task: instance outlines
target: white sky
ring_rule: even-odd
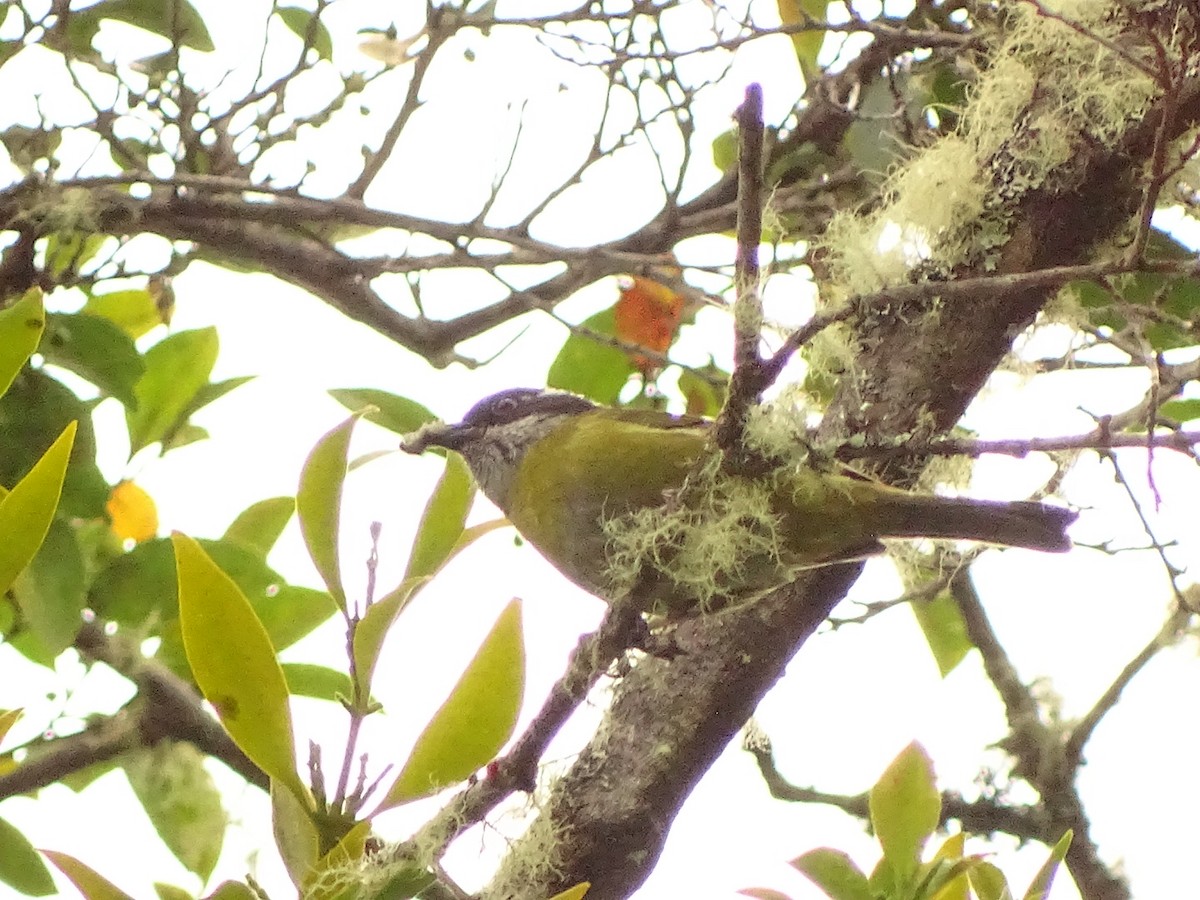
[[[198,264],[176,281],[179,303],[174,329],[218,325],[222,352],[213,377],[259,376],[195,417],[215,439],[125,466],[125,448],[111,437],[122,411],[110,400],[97,411],[106,475],[135,477],[158,501],[163,529],[217,537],[240,510],[261,497],[293,493],[302,461],[319,436],[346,416],[325,389],[371,385],[416,398],[450,420],[491,389],[539,381],[566,333],[547,318],[528,317],[463,348],[484,357],[526,327],[516,346],[478,374],[455,368],[439,372],[297,290],[260,276],[242,276]],[[916,737],[933,753],[943,786],[968,788],[983,759],[1000,765],[1002,756],[982,749],[1004,734],[1001,710],[981,674],[977,653],[942,682],[907,608],[811,640],[759,708],[758,722],[772,738],[782,770],[798,783],[846,793],[866,789],[901,747]],[[579,636],[598,622],[602,607],[501,531],[466,552],[419,598],[391,639],[374,688],[388,712],[367,734],[373,762],[400,761],[510,597],[523,597],[530,665],[525,720],[538,707]],[[1049,677],[1068,715],[1083,713],[1131,655],[1156,631],[1171,597],[1160,568],[1149,553],[1114,558],[1081,549],[1067,557],[991,551],[976,569],[994,623],[1025,679]],[[510,101],[528,100],[525,139],[549,151],[514,172],[513,206],[552,176],[579,119],[588,85],[557,91],[571,70],[526,51],[514,67],[503,29],[475,43],[477,62],[448,65],[434,78],[422,128],[439,139],[410,144],[371,199],[383,207],[451,219],[471,214],[516,121]],[[1084,797],[1106,860],[1121,856],[1140,898],[1174,897],[1196,837],[1190,811],[1200,805],[1200,785],[1188,775],[1188,750],[1200,744],[1200,727],[1187,702],[1200,687],[1192,642],[1160,654],[1094,736],[1082,778]],[[749,757],[733,746],[723,755],[678,818],[659,866],[638,898],[729,897],[740,887],[770,885],[800,899],[819,896],[785,861],[819,844],[845,849],[867,870],[878,854],[858,823],[835,811],[769,800]],[[61,786],[3,803],[0,814],[27,831],[35,845],[72,852],[136,897],[150,896],[153,880],[200,887],[160,846],[120,773],[112,773],[76,796]],[[380,584],[394,584],[438,463],[396,454],[352,474],[342,525],[348,586],[359,579],[371,520],[384,522]],[[1090,425],[1077,408],[1103,413],[1136,398],[1140,384],[1071,373],[1025,381],[1003,374],[968,418],[987,437],[1074,432]],[[543,226],[561,242],[582,245],[621,234],[644,214],[635,191],[598,177],[585,183]],[[722,131],[747,81],[763,80],[774,116],[795,92],[795,66],[787,41],[764,41],[740,53],[728,82],[710,93],[699,121]],[[1085,462],[1068,484],[1068,497],[1089,506],[1074,533],[1082,541],[1142,542],[1127,505],[1104,466]],[[112,694],[113,681],[67,662],[37,683],[0,647],[0,707],[22,705],[41,692],[76,690],[71,708],[80,712]],[[1186,562],[1195,556],[1196,470],[1163,454],[1155,465],[1166,502],[1159,518]],[[246,827],[232,831],[215,881],[246,872],[248,848],[269,842],[265,797],[213,765]],[[339,758],[344,716],[330,705],[298,700],[298,743],[317,737],[330,760]],[[240,16],[214,20],[214,71],[244,57],[260,2],[243,1]],[[1001,459],[980,465],[973,493],[1007,498],[1037,485],[1025,465]],[[469,888],[487,878],[475,859],[504,843],[475,829],[447,860]],[[271,561],[292,583],[318,584],[293,524]],[[1001,841],[997,862],[1022,891],[1046,855],[1040,846],[1015,850]],[[286,654],[338,666],[342,638],[333,624]],[[873,561],[851,596],[881,599],[901,589],[887,564]],[[380,817],[379,832],[399,839],[436,807],[429,803]],[[275,896],[288,896],[287,878],[269,849],[248,865]],[[0,73],[6,96],[33,70],[49,85],[43,59],[11,62]],[[600,285],[563,309],[575,319],[613,301],[612,285]],[[568,764],[571,750],[586,739],[586,721],[565,730],[547,760]],[[364,424],[356,436],[355,453],[394,447],[393,436]],[[708,350],[723,325],[710,322],[689,339]],[[334,6],[351,22],[371,3],[347,0]],[[1060,878],[1054,900],[1077,896]],[[383,98],[368,122],[387,121]],[[320,156],[331,165],[341,152],[330,146]],[[344,52],[342,66],[363,64]]]

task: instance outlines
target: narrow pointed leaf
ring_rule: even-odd
[[[844,852],[830,848],[817,848],[803,854],[789,863],[814,883],[832,900],[873,900],[874,896],[866,876]]]
[[[285,496],[264,499],[253,504],[237,516],[224,535],[223,539],[237,542],[257,550],[265,555],[271,551],[294,513],[296,508],[295,498]]]
[[[465,462],[456,454],[447,454],[446,467],[426,505],[412,548],[404,580],[434,574],[452,554],[463,532],[466,518],[474,498],[474,484]]]
[[[27,291],[14,305],[0,311],[0,394],[4,393],[37,347],[45,327],[45,316],[40,288]]]
[[[380,807],[386,809],[431,793],[465,779],[492,759],[512,734],[520,708],[524,682],[524,654],[520,601],[513,601],[503,612],[448,698],[419,738],[406,764]]]
[[[349,676],[344,672],[320,665],[307,663],[282,663],[281,667],[284,673],[289,691],[293,696],[303,696],[335,702],[348,699],[352,696],[353,686]]]
[[[936,828],[940,817],[941,801],[934,780],[932,762],[922,747],[914,742],[904,749],[890,765],[870,792],[869,803],[872,824],[897,886],[904,884],[917,869],[923,844]]]
[[[23,713],[23,709],[0,710],[0,742],[2,742],[10,729],[20,718]]]
[[[399,435],[406,435],[415,431],[421,426],[437,418],[429,409],[413,400],[374,388],[334,389],[328,392],[335,400],[351,411],[358,411],[371,406],[363,415],[366,420],[385,428]]]
[[[322,437],[309,455],[302,470],[296,504],[301,531],[310,556],[332,595],[343,609],[347,604],[340,573],[339,549],[339,518],[351,433],[359,415],[355,414]]]
[[[205,766],[205,756],[188,741],[161,741],[152,748],[139,748],[123,758],[123,767],[133,790],[158,834],[180,863],[206,883],[214,868],[222,848],[228,822],[216,784]]]
[[[48,896],[56,891],[53,879],[37,851],[17,828],[0,817],[0,883],[7,885],[22,894],[30,896]]]
[[[332,40],[327,28],[315,13],[301,7],[280,7],[276,12],[285,25],[303,41],[307,41],[309,47],[315,50],[321,59],[330,60],[332,56]]]
[[[92,295],[86,302],[80,313],[106,320],[116,325],[131,338],[136,340],[163,322],[163,318],[151,291],[146,288],[139,288]]]
[[[18,574],[29,564],[44,540],[57,507],[76,430],[76,424],[71,422],[30,471],[0,502],[0,595],[9,588]]]
[[[42,852],[75,886],[86,900],[133,900],[129,896],[94,870],[74,857],[57,851],[43,850]]]
[[[133,341],[119,326],[105,319],[90,315],[57,313],[47,315],[47,330],[41,345],[41,351],[47,361],[74,372],[92,383],[104,394],[115,398],[128,408],[137,404],[134,388],[144,370],[144,362]]]
[[[177,533],[172,536],[177,566],[180,620],[186,656],[203,695],[215,707],[223,725],[244,753],[272,778],[294,791],[299,799],[308,795],[296,772],[294,742],[286,682],[267,633],[243,593],[192,538]]]
[[[126,413],[132,453],[158,441],[162,441],[181,427],[186,419],[186,412],[208,380],[219,351],[218,335],[214,327],[177,332],[151,347],[143,356],[145,368],[134,389],[138,407]]]
[[[287,871],[295,886],[300,887],[318,858],[319,848],[319,835],[307,808],[297,800],[292,791],[282,788],[278,781],[272,780],[271,787],[272,829],[276,844]]]
[[[399,613],[428,579],[421,578],[405,582],[376,603],[372,604],[355,628],[353,646],[358,684],[356,698],[360,707],[369,696],[373,674],[383,642],[391,625]]]
[[[22,612],[25,622],[47,651],[55,657],[69,646],[76,636],[82,623],[81,615],[86,603],[86,565],[77,538],[77,531],[60,518],[52,520],[41,545],[26,568],[17,576],[11,587],[12,594]]]
[[[928,601],[911,603],[911,609],[924,635],[942,677],[946,677],[963,660],[973,647],[967,633],[964,621],[956,603],[947,590]]]
[[[992,864],[985,862],[981,862],[971,868],[968,872],[968,877],[973,891],[980,900],[1013,900],[1005,877],[1001,871]]]
[[[1048,895],[1058,868],[1063,861],[1073,838],[1073,831],[1068,829],[1051,850],[1049,857],[1036,874],[1024,896],[1024,900],[1044,900]]]

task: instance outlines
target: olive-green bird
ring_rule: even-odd
[[[402,444],[412,454],[440,446],[462,455],[483,492],[502,510],[519,532],[568,578],[598,596],[611,600],[621,588],[614,585],[610,562],[611,534],[603,528],[604,522],[643,509],[658,509],[679,488],[705,449],[710,420],[649,410],[612,409],[567,392],[512,388],[476,403],[459,425],[429,424]],[[959,539],[1056,552],[1072,547],[1064,529],[1077,517],[1071,510],[1035,502],[997,502],[905,492],[864,478],[794,466],[773,482],[770,503],[778,557],[765,566],[752,558],[715,592],[718,605],[780,585],[792,571],[861,557],[882,550],[880,538],[926,538]],[[674,612],[697,601],[670,596],[669,588],[659,586],[652,599]]]

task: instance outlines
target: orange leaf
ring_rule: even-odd
[[[679,327],[685,307],[684,297],[662,283],[640,276],[623,276],[620,281],[620,294],[614,312],[616,334],[621,340],[660,353],[666,353]],[[635,356],[634,363],[644,371],[657,367],[644,357]]]
[[[111,519],[113,531],[123,540],[130,539],[136,542],[141,542],[157,536],[158,524],[156,505],[148,493],[131,481],[122,481],[114,487],[106,504],[106,510]]]

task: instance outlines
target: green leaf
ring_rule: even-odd
[[[317,52],[319,58],[328,60],[332,58],[332,40],[327,28],[314,12],[298,7],[283,7],[277,9],[276,13],[288,28]]]
[[[72,882],[86,900],[133,900],[129,896],[88,866],[70,855],[56,851],[42,850],[43,854]]]
[[[40,289],[34,288],[28,291],[13,305],[0,311],[0,395],[7,391],[13,380],[37,348],[45,326],[45,316]]]
[[[115,291],[102,294],[93,294],[86,302],[80,313],[108,321],[115,325],[131,338],[136,340],[163,322],[163,317],[152,294],[148,288]]]
[[[116,325],[104,319],[88,315],[49,314],[47,318],[47,332],[40,348],[47,361],[78,374],[99,388],[103,394],[113,397],[127,407],[136,406],[135,386],[143,374],[144,366],[133,340]]]
[[[90,606],[102,617],[144,632],[149,624],[156,625],[164,640],[158,655],[167,663],[171,651],[179,648],[177,635],[172,636],[170,627],[178,617],[176,565],[169,539],[156,539],[141,544],[110,562],[94,579],[88,594]],[[262,553],[239,542],[203,540],[199,542],[204,551],[237,585],[250,602],[277,651],[284,649],[310,632],[338,610],[332,599],[326,592],[286,584],[284,578],[268,566]]]
[[[188,0],[106,0],[85,10],[97,23],[103,19],[120,21],[167,38],[172,44],[203,52],[210,52],[216,49],[202,17]],[[72,12],[72,19],[82,13]]]
[[[12,709],[0,711],[0,743],[2,743],[4,738],[13,725],[20,719],[23,711],[20,709]]]
[[[426,423],[436,420],[436,416],[424,406],[410,399],[372,388],[336,389],[328,391],[334,399],[352,412],[358,412],[372,405],[375,409],[364,412],[363,416],[366,420],[400,435],[410,434]]]
[[[982,862],[968,869],[968,877],[972,889],[980,900],[1012,900],[1013,895],[1010,890],[1006,879],[1002,872],[992,864],[986,862]]]
[[[108,240],[108,234],[89,234],[77,231],[70,230],[51,233],[45,240],[45,264],[55,281],[62,280],[64,275],[69,272],[79,272],[86,263],[93,259]]]
[[[22,894],[30,896],[47,896],[55,893],[55,885],[47,868],[36,850],[18,829],[0,817],[0,881]]]
[[[60,382],[38,370],[26,368],[0,399],[0,484],[12,485],[37,462],[42,449],[50,444],[73,422],[77,430],[64,483],[59,511],[60,515],[94,520],[103,516],[111,489],[96,465],[96,447],[89,406]]]
[[[31,561],[44,540],[59,502],[68,461],[76,430],[72,422],[62,433],[29,472],[0,502],[0,595],[9,588],[17,576]]]
[[[202,882],[208,880],[219,858],[228,822],[217,786],[204,766],[205,756],[189,741],[162,741],[150,748],[139,748],[124,756],[123,766],[134,792],[162,840],[184,867],[199,876]]]
[[[1146,326],[1144,330],[1144,337],[1153,349],[1158,352],[1195,346],[1197,341],[1189,332],[1178,325],[1166,322],[1155,322]]]
[[[738,146],[738,140],[737,131],[732,128],[723,132],[713,139],[711,146],[711,153],[714,166],[722,172],[731,172],[735,170],[737,164]]]
[[[425,869],[414,865],[397,869],[386,884],[382,888],[378,896],[385,897],[389,900],[406,900],[422,896],[422,892],[434,884],[437,880],[434,874]]]
[[[571,333],[551,366],[547,376],[548,387],[571,391],[590,398],[604,405],[616,405],[622,389],[636,369],[625,350],[579,333]],[[614,307],[593,315],[583,322],[581,327],[597,334],[612,336],[616,334]]]
[[[718,375],[727,380],[729,375],[714,364],[711,363],[702,370],[687,368],[682,369],[678,382],[678,387],[685,400],[686,414],[714,418],[718,415],[724,402],[727,391],[724,386],[718,388],[708,379],[700,376],[698,370],[710,375]]]
[[[353,824],[331,849],[317,860],[301,882],[302,894],[305,900],[350,900],[346,888],[339,880],[328,878],[330,872],[343,871],[361,861],[366,851],[366,842],[371,832],[370,821],[360,821]],[[372,893],[376,896],[391,899],[396,895],[388,892]]]
[[[236,542],[259,551],[265,556],[270,553],[295,511],[295,498],[285,496],[264,499],[253,504],[240,513],[224,534],[223,540]]]
[[[1192,278],[1181,278],[1170,284],[1163,306],[1164,311],[1185,320],[1191,320],[1200,310],[1200,279]]]
[[[192,401],[185,410],[184,418],[188,418],[204,407],[240,386],[253,380],[253,376],[239,376],[218,382],[205,383],[197,392]]]
[[[1063,862],[1073,838],[1073,830],[1067,830],[1051,850],[1048,858],[1036,874],[1024,896],[1023,900],[1046,900],[1059,865]]]
[[[818,24],[825,21],[828,0],[777,0],[777,6],[782,25],[799,25],[814,19]],[[810,78],[816,71],[818,55],[824,40],[825,34],[824,30],[812,30],[795,33],[791,35],[798,62],[806,79]]]
[[[379,809],[386,809],[430,794],[448,785],[462,781],[492,759],[510,737],[515,726],[523,693],[525,656],[522,635],[520,602],[514,600],[505,609],[448,698],[418,739],[408,760]]]
[[[923,93],[921,80],[910,77],[907,73],[896,69],[894,78],[872,79],[862,91],[856,111],[860,113],[846,131],[843,144],[855,169],[868,181],[880,180],[908,150],[909,146],[898,133],[899,123],[908,121],[902,117],[898,120],[895,114],[897,95],[909,101],[909,106],[924,106],[928,98]]]
[[[817,848],[802,855],[789,863],[808,878],[832,900],[874,900],[867,877],[844,852],[830,848]]]
[[[922,846],[936,828],[940,817],[941,799],[935,783],[932,762],[922,747],[915,742],[904,749],[888,767],[870,792],[869,803],[872,824],[894,878],[894,886],[898,888],[906,884],[918,867]]]
[[[181,425],[186,418],[185,413],[209,378],[219,350],[217,330],[213,327],[175,333],[149,349],[144,356],[145,371],[135,386],[137,408],[127,412],[132,454],[151,444],[162,440]]]
[[[298,801],[291,791],[283,790],[273,780],[271,788],[272,829],[276,844],[289,876],[297,887],[301,885],[318,858],[320,839],[308,807]]]
[[[153,885],[159,900],[194,900],[193,895],[188,891],[173,885],[157,882]]]
[[[352,431],[359,415],[354,415],[324,435],[310,453],[303,467],[296,499],[296,507],[302,534],[310,556],[336,602],[344,609],[347,602],[340,574],[339,547],[339,522],[342,492],[347,469],[348,448]]]
[[[341,699],[349,700],[353,694],[353,687],[350,677],[346,673],[315,664],[299,663],[285,663],[281,665],[290,693],[295,696],[304,696],[334,702],[341,702]]]
[[[204,900],[261,900],[261,894],[251,889],[243,883],[227,880],[218,885],[216,889],[205,897]]]
[[[1158,419],[1182,424],[1200,417],[1200,399],[1169,400],[1158,408]]]
[[[281,652],[311,632],[338,612],[338,607],[329,593],[301,586],[281,585],[275,590],[266,592],[252,601],[256,613],[266,629],[275,648]]]
[[[50,525],[44,541],[27,568],[14,581],[12,589],[24,619],[49,653],[57,655],[71,645],[82,623],[81,614],[85,605],[85,570],[84,561],[73,528],[61,519],[55,519]]]
[[[467,516],[474,498],[475,488],[467,464],[456,454],[447,454],[446,467],[425,507],[413,545],[404,581],[434,574],[452,554],[462,534]]]
[[[237,585],[207,555],[196,541],[176,532],[172,537],[178,571],[180,620],[187,658],[201,692],[214,707],[232,739],[265,773],[295,793],[300,802],[309,803],[307,790],[296,773],[294,742],[286,682],[265,629]]]
[[[428,579],[422,578],[404,582],[384,597],[370,606],[356,627],[353,638],[353,651],[358,682],[358,693],[356,698],[359,706],[364,706],[369,695],[374,670],[386,635],[396,617]]]
[[[958,607],[948,592],[942,592],[931,600],[910,603],[913,614],[924,635],[942,677],[946,677],[967,655],[973,647]]]

